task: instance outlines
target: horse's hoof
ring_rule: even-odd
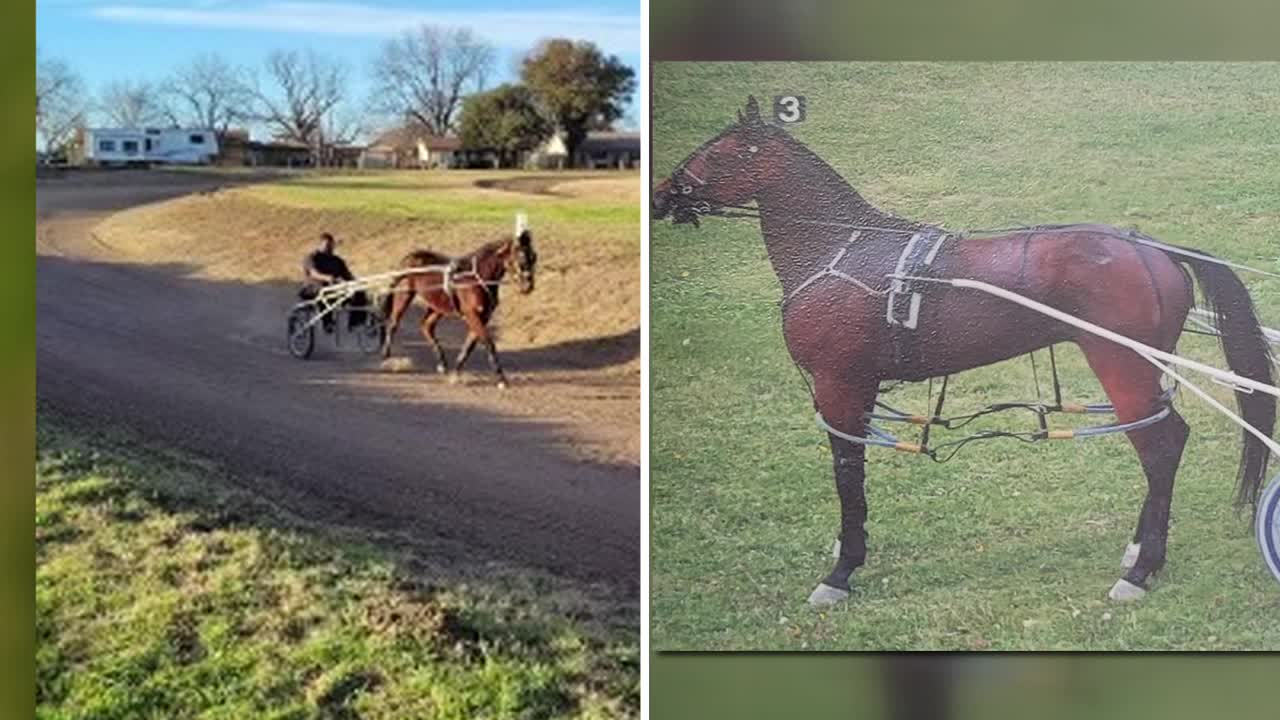
[[[505,390],[509,387],[507,382],[504,380],[499,380],[496,387],[500,390]]]
[[[829,607],[840,603],[846,600],[850,596],[850,591],[837,588],[821,583],[814,590],[809,597],[807,602],[811,607],[818,608]]]
[[[1145,596],[1147,591],[1140,587],[1122,578],[1118,580],[1107,596],[1112,600],[1120,602],[1129,602],[1138,600]]]
[[[840,558],[841,542],[839,538],[834,540],[834,542],[831,551],[831,555],[832,559],[837,560]]]
[[[436,372],[439,374],[445,374],[448,372],[448,368],[443,364],[436,364]]]
[[[461,381],[460,374],[456,372],[449,373],[449,378],[448,382],[453,385],[458,385]]]
[[[1128,544],[1120,565],[1121,569],[1126,571],[1133,568],[1136,564],[1140,553],[1141,544],[1137,543]]]

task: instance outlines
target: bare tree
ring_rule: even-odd
[[[44,143],[46,152],[53,153],[63,147],[71,138],[76,129],[84,125],[89,109],[83,80],[65,63],[56,59],[37,59],[36,96],[36,128]]]
[[[343,105],[326,114],[321,123],[319,145],[321,149],[319,164],[329,165],[338,163],[337,150],[340,146],[349,145],[367,129],[364,117],[352,108]]]
[[[469,92],[482,90],[495,62],[494,48],[468,28],[445,28],[423,25],[386,42],[374,62],[373,73],[375,83],[374,106],[388,115],[407,119],[420,125],[433,134],[443,135],[452,129],[463,98]]]
[[[148,82],[143,81],[133,82],[125,80],[112,82],[103,89],[98,101],[98,107],[109,123],[119,127],[133,128],[164,123],[166,117],[157,88]]]
[[[334,116],[346,94],[348,76],[346,67],[338,62],[325,58],[310,50],[304,53],[293,51],[274,51],[268,58],[266,64],[267,75],[272,86],[268,91],[258,88],[255,92],[258,106],[257,117],[270,127],[278,138],[304,143],[311,149],[314,161],[319,165],[328,148],[336,144],[325,135],[334,128]]]
[[[249,80],[247,71],[229,63],[219,55],[210,53],[198,56],[179,68],[161,86],[167,115],[174,124],[210,128],[223,135],[234,123],[250,118],[253,110],[254,92]]]

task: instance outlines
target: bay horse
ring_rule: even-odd
[[[487,326],[499,304],[499,288],[507,274],[513,275],[519,291],[523,294],[533,292],[537,257],[530,230],[522,229],[510,239],[490,242],[469,254],[456,258],[426,249],[415,250],[404,257],[398,266],[403,269],[432,268],[421,272],[405,275],[396,280],[382,301],[382,309],[387,325],[382,351],[384,358],[390,357],[393,339],[402,318],[416,295],[427,305],[421,324],[421,332],[437,355],[437,373],[449,373],[447,358],[435,335],[436,326],[443,317],[457,315],[467,325],[467,334],[450,377],[451,382],[457,382],[462,368],[478,342],[484,345],[499,388],[506,388],[507,384],[492,337]]]
[[[1226,265],[1206,254],[1099,224],[1044,226],[995,232],[981,240],[882,212],[861,197],[832,167],[781,128],[764,121],[753,96],[733,124],[698,148],[652,191],[653,217],[698,225],[705,216],[758,217],[768,257],[782,288],[782,330],[789,355],[811,380],[815,408],[828,431],[841,514],[836,565],[808,598],[813,606],[833,605],[849,598],[851,576],[866,558],[865,431],[883,381],[922,381],[996,363],[1063,342],[1076,343],[1104,388],[1119,422],[1143,425],[1126,433],[1139,457],[1149,487],[1121,567],[1125,570],[1108,595],[1114,600],[1134,600],[1146,593],[1148,579],[1164,566],[1173,484],[1190,428],[1164,396],[1160,372],[1132,350],[1020,306],[939,283],[907,284],[907,274],[978,280],[1007,289],[1166,352],[1173,352],[1194,301],[1192,274],[1198,282],[1217,323],[1226,360],[1233,373],[1271,385],[1271,355],[1246,287]],[[1237,505],[1256,503],[1269,458],[1265,444],[1245,432],[1238,476]],[[1236,392],[1242,419],[1270,438],[1275,430],[1275,399],[1265,394]]]

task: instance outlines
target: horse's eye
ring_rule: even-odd
[[[691,193],[693,189],[691,185],[682,185],[681,190],[682,194],[686,194],[686,195]]]

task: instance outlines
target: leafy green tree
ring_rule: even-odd
[[[490,91],[471,95],[464,102],[461,118],[460,137],[465,148],[496,149],[506,158],[513,158],[521,152],[531,150],[551,134],[552,126],[539,112],[530,89],[521,85],[505,84]]]
[[[524,59],[521,73],[524,84],[528,86],[545,116],[562,131],[571,162],[576,149],[591,129],[605,128],[623,115],[636,86],[635,71],[614,55],[606,56],[594,43],[558,38],[543,41]]]

